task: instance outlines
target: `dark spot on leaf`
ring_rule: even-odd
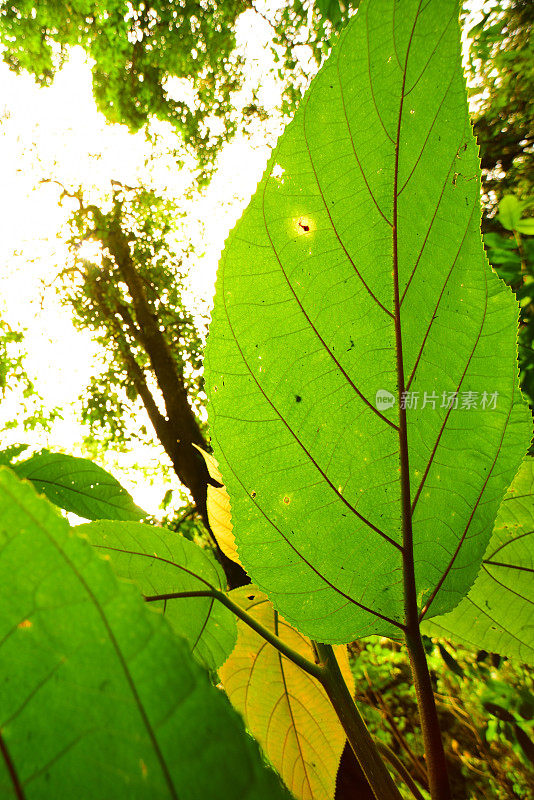
[[[249,600],[254,600],[255,598],[255,596],[253,595],[248,595],[247,598]]]
[[[299,403],[302,401],[302,397],[298,395],[295,395],[295,400],[298,404]]]
[[[253,491],[251,491],[250,495],[253,500],[256,496],[256,493],[253,489]]]
[[[301,221],[299,221],[299,225],[302,230],[306,232],[309,232],[310,228],[309,225],[306,224]]]

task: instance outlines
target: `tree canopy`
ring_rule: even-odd
[[[92,61],[93,87],[96,104],[110,122],[126,124],[134,133],[152,116],[170,123],[194,149],[203,164],[207,163],[221,144],[235,129],[235,114],[232,109],[232,100],[242,81],[241,63],[235,52],[235,22],[239,14],[249,6],[246,0],[188,0],[179,3],[166,0],[128,2],[124,0],[75,0],[69,2],[21,0],[2,4],[0,11],[0,38],[3,60],[16,72],[29,71],[42,86],[49,85],[68,55],[69,46],[82,46]],[[222,133],[211,130],[209,117],[222,123]]]

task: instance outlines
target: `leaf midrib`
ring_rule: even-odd
[[[6,744],[2,735],[2,730],[0,727],[0,751],[9,774],[15,795],[18,800],[25,800],[25,794],[19,778],[19,776]]]

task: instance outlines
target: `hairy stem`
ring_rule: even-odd
[[[451,795],[447,769],[440,728],[426,656],[422,642],[418,623],[416,622],[406,629],[406,642],[412,670],[421,723],[427,767],[429,786],[432,800],[451,800]]]
[[[321,672],[319,679],[333,706],[343,727],[350,745],[375,795],[378,800],[400,800],[401,796],[357,708],[340,671],[332,646],[315,642],[314,647],[321,661]]]

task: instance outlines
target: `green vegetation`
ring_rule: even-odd
[[[205,167],[224,140],[236,128],[231,99],[239,88],[242,78],[239,59],[235,55],[234,22],[244,6],[241,1],[176,3],[170,2],[106,2],[78,0],[68,4],[49,1],[35,3],[30,0],[19,2],[4,4],[0,12],[0,41],[3,46],[3,59],[16,72],[29,71],[42,86],[49,85],[68,54],[68,46],[81,45],[93,61],[93,90],[97,106],[110,122],[126,124],[132,131],[137,131],[152,117],[169,122],[193,148]],[[208,119],[211,115],[222,122],[224,134],[211,133]],[[185,101],[191,89],[196,100],[194,108]],[[172,91],[169,79],[178,79],[178,90]]]
[[[71,261],[62,272],[61,293],[79,328],[93,332],[105,366],[85,393],[82,417],[95,448],[129,449],[138,441],[159,443],[191,500],[178,521],[152,522],[114,477],[89,460],[15,445],[0,452],[0,649],[0,795],[18,800],[64,797],[312,799],[441,800],[484,797],[528,799],[534,789],[533,588],[534,459],[528,455],[533,419],[519,388],[534,398],[531,322],[534,270],[530,140],[522,127],[530,111],[513,86],[530,46],[530,11],[521,1],[485,9],[470,67],[500,102],[478,108],[474,129],[489,131],[482,198],[478,154],[467,111],[456,0],[363,1],[354,5],[288,3],[273,22],[283,81],[291,77],[294,38],[306,26],[316,60],[333,47],[275,148],[251,202],[229,237],[221,259],[206,352],[185,297],[186,242],[181,251],[171,237],[177,205],[151,189],[114,183],[107,206],[91,203],[83,186],[61,190],[78,205],[70,220]],[[218,52],[172,3],[101,9],[61,7],[46,3],[34,9],[11,4],[1,11],[0,28],[7,63],[50,80],[66,46],[77,41],[93,55],[96,99],[107,58],[115,67],[103,111],[136,130],[152,115],[177,122],[163,83],[172,74],[200,81],[206,69],[219,78],[233,59],[235,6],[210,6],[210,13],[228,13],[226,28],[208,14],[205,24],[224,35]],[[212,77],[227,106],[208,95],[177,127],[207,165],[215,150],[199,133],[201,115],[232,107],[231,95]],[[2,387],[21,384],[27,397],[34,393],[18,350],[23,336],[3,325],[0,355]],[[183,22],[199,48],[205,66],[175,69],[157,60],[180,49],[160,32],[177,31]],[[117,86],[152,60],[159,65],[134,117],[135,90],[116,105]],[[42,409],[27,422],[23,412],[21,430],[51,423]],[[516,58],[503,56],[499,42],[516,41]],[[288,110],[297,100],[297,71],[292,91],[284,90]],[[144,20],[148,26],[132,48],[131,31]],[[70,525],[60,508],[91,521]],[[98,244],[98,256],[85,259],[82,244]],[[517,144],[508,154],[501,138],[505,131]],[[144,409],[153,430],[135,424]]]

